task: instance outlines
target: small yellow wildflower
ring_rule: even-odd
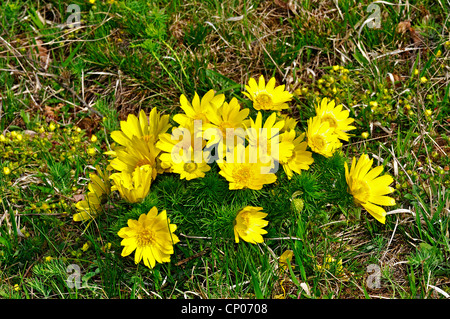
[[[48,257],[45,257],[45,261],[48,262],[52,261],[54,259],[50,256],[46,256]]]
[[[92,134],[94,135],[92,135],[90,140],[92,140],[90,141],[94,143],[99,139],[95,136],[97,135]]]
[[[421,83],[425,83],[429,80],[424,76],[420,78]]]
[[[428,109],[427,108],[425,112],[426,116],[431,116],[433,112],[431,111],[433,110]]]
[[[3,168],[3,171],[4,175],[9,175],[11,172],[10,168],[6,166]]]
[[[340,67],[339,65],[335,65],[332,67],[334,71],[339,71]]]
[[[2,134],[0,134],[0,142],[5,142],[6,141],[6,137]]]
[[[418,75],[419,73],[419,71],[416,67],[414,70],[414,75]]]
[[[362,138],[367,139],[369,137],[369,133],[367,132],[363,132],[361,135]]]
[[[87,242],[82,246],[81,250],[83,251],[87,251],[89,249],[90,245],[90,244],[91,243]]]
[[[56,128],[56,124],[55,126],[54,122],[51,122],[49,125],[49,129],[50,131],[54,131]]]
[[[93,156],[96,154],[96,149],[93,147],[89,147],[87,151],[88,155]]]
[[[16,291],[20,291],[20,286],[17,284],[14,285],[14,290]]]

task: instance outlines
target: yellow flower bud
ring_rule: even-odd
[[[426,83],[428,81],[426,77],[424,76],[420,78],[421,83]]]
[[[367,139],[369,137],[369,133],[367,132],[363,132],[361,135],[362,138]]]

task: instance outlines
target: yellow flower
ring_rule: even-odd
[[[247,92],[241,92],[245,95],[253,102],[253,107],[257,110],[269,110],[280,111],[289,108],[287,102],[291,101],[293,95],[287,91],[285,91],[285,85],[282,85],[275,87],[276,81],[273,76],[266,85],[264,77],[261,75],[258,82],[258,84],[254,78],[250,78],[248,85],[245,86]]]
[[[365,139],[367,139],[369,137],[369,133],[367,132],[363,132],[362,134],[361,132],[361,137]]]
[[[356,129],[357,128],[349,124],[354,122],[354,118],[349,118],[349,110],[342,110],[342,104],[335,106],[335,100],[328,101],[328,98],[323,98],[320,104],[316,108],[316,115],[319,116],[322,122],[327,121],[332,129],[333,127],[336,133],[340,139],[347,141],[349,140],[349,136],[345,133],[350,130]]]
[[[307,170],[314,161],[312,157],[312,153],[306,150],[307,146],[307,142],[303,141],[304,140],[305,132],[296,138],[296,134],[295,130],[291,130],[291,131],[283,133],[281,138],[282,142],[291,142],[294,147],[293,151],[291,156],[284,159],[280,159],[280,163],[283,167],[283,168],[289,180],[292,178],[294,172],[301,175],[301,170]]]
[[[55,122],[51,122],[49,125],[49,129],[50,131],[54,131],[56,128],[55,124],[53,123]]]
[[[240,238],[247,242],[255,244],[256,243],[263,243],[263,239],[262,235],[268,232],[262,228],[268,225],[268,221],[264,220],[267,215],[268,214],[261,211],[264,208],[260,207],[247,206],[239,211],[235,219],[234,224],[234,228],[235,242],[238,243]]]
[[[429,80],[424,76],[420,78],[421,83],[425,83]]]
[[[109,178],[113,180],[114,185],[111,188],[111,190],[118,190],[121,196],[130,203],[134,203],[142,201],[148,194],[149,192],[152,180],[152,174],[153,168],[149,165],[145,165],[141,166],[138,166],[133,173],[124,172],[116,173],[112,174]]]
[[[156,163],[156,158],[161,151],[153,144],[148,144],[143,140],[135,136],[133,136],[130,142],[127,147],[117,147],[113,153],[114,158],[110,162],[110,166],[114,169],[125,173],[132,174],[136,169],[145,165],[149,165],[153,168],[152,173],[152,178],[155,179],[157,174]],[[110,152],[107,153],[111,154]]]
[[[241,110],[241,108],[236,98],[232,98],[230,103],[224,102],[223,105],[218,108],[217,112],[212,112],[208,114],[209,123],[203,125],[202,129],[205,133],[205,138],[209,140],[208,147],[217,144],[218,149],[222,149],[223,153],[222,155],[225,155],[227,148],[227,141],[230,146],[228,150],[232,150],[236,143],[236,138],[243,139],[243,135],[244,127],[243,122],[248,116],[250,110],[246,108]],[[215,132],[214,128],[219,131],[220,132]],[[208,134],[208,132],[212,132],[212,134]]]
[[[278,114],[278,119],[284,120],[284,125],[280,132],[288,132],[295,129],[296,128],[297,122],[294,118],[290,117],[285,114]]]
[[[239,143],[234,149],[232,158],[227,153],[227,160],[224,162],[218,162],[220,170],[219,174],[226,178],[229,183],[229,189],[231,190],[247,188],[258,190],[262,189],[263,185],[273,183],[276,181],[276,175],[270,172],[272,167],[270,165],[262,163],[255,152],[251,152],[249,146],[246,147]]]
[[[308,125],[306,133],[308,145],[312,150],[314,152],[322,155],[326,157],[331,157],[335,151],[337,149],[343,145],[340,143],[338,135],[335,132],[334,128],[330,127],[329,123],[326,121],[322,122],[320,117],[316,116],[316,117],[308,119],[307,124]]]
[[[103,171],[97,166],[96,168],[97,174],[89,174],[90,182],[88,185],[88,192],[86,196],[87,198],[84,200],[77,202],[75,206],[78,212],[79,213],[74,214],[73,219],[75,221],[84,221],[95,218],[101,211],[102,206],[111,192],[111,184],[109,178],[109,174],[107,171]]]
[[[184,127],[188,125],[195,120],[201,120],[203,124],[209,123],[208,115],[215,113],[218,109],[224,102],[225,98],[224,94],[215,95],[214,90],[210,90],[200,99],[199,95],[195,91],[195,95],[191,104],[183,93],[180,97],[180,106],[183,110],[185,114],[178,114],[174,115],[173,120],[180,125]]]
[[[91,243],[87,242],[82,246],[81,250],[85,252],[86,251],[89,249],[90,245],[90,244]]]
[[[173,245],[180,241],[174,233],[177,228],[175,224],[170,224],[170,218],[169,220],[164,209],[159,215],[157,208],[153,207],[148,213],[140,215],[138,220],[129,219],[126,227],[120,229],[118,236],[122,238],[121,245],[124,247],[121,255],[124,257],[129,255],[135,250],[134,260],[137,265],[142,259],[145,266],[152,268],[158,263],[170,262],[170,255],[174,253]]]
[[[291,250],[286,250],[279,258],[279,263],[282,269],[288,269],[288,261],[290,265],[291,264],[292,264],[292,259],[294,255],[293,251]],[[291,268],[296,268],[292,265],[291,265]]]
[[[92,140],[90,141],[94,143],[99,139],[95,136],[97,135],[92,134],[94,135],[92,135],[90,140]]]
[[[418,75],[419,73],[419,71],[416,67],[414,70],[414,75]]]
[[[159,157],[161,168],[166,171],[172,172],[172,166],[179,158],[181,161],[181,157],[186,156],[185,153],[191,152],[193,149],[200,153],[206,143],[201,137],[195,137],[195,134],[201,134],[201,130],[194,131],[194,127],[193,122],[189,122],[185,127],[178,127],[173,130],[171,134],[167,133],[161,134],[159,140],[156,145],[157,148],[161,150]]]
[[[87,151],[88,155],[93,156],[96,154],[96,149],[93,147],[91,147],[87,149]]]
[[[6,141],[6,137],[2,134],[0,134],[0,142],[5,142]]]
[[[192,180],[192,179],[205,177],[205,172],[210,171],[210,167],[203,158],[203,153],[201,150],[196,158],[192,147],[188,152],[184,152],[183,156],[181,156],[180,161],[177,163],[172,162],[171,166],[173,174],[174,173],[180,174],[180,179]]]
[[[277,121],[276,116],[276,112],[272,113],[262,125],[262,113],[259,111],[254,122],[250,117],[249,124],[245,124],[247,127],[248,138],[250,147],[252,147],[257,150],[259,155],[264,162],[266,162],[266,155],[277,161],[283,161],[292,156],[294,145],[288,141],[282,141],[280,137],[280,131],[284,128],[285,124],[284,120]]]
[[[170,128],[169,119],[169,115],[162,115],[153,107],[148,117],[142,109],[137,117],[131,113],[128,117],[126,121],[120,121],[121,130],[115,131],[111,133],[111,137],[120,145],[113,150],[106,153],[115,157],[110,162],[111,167],[119,171],[132,174],[136,168],[145,165],[149,165],[153,168],[152,173],[152,178],[155,179],[158,172],[156,160],[160,150],[155,146],[159,139],[159,135],[164,133]]]
[[[11,172],[10,168],[6,166],[4,168],[3,166],[3,171],[4,175],[9,175]]]
[[[157,142],[159,134],[164,133],[170,128],[169,115],[161,115],[154,107],[147,118],[144,110],[141,110],[138,118],[133,114],[128,115],[127,120],[120,122],[121,130],[111,132],[111,138],[120,145],[124,146],[133,145],[132,148],[139,141],[151,149],[154,148],[154,144]],[[137,141],[132,138],[136,137]]]
[[[54,259],[50,256],[46,256],[45,259],[46,262],[49,262],[53,260]]]
[[[393,178],[389,175],[379,176],[383,170],[383,166],[378,166],[372,169],[373,159],[369,160],[369,156],[363,153],[356,164],[356,157],[353,158],[351,167],[349,172],[347,163],[345,163],[345,175],[349,192],[354,198],[355,203],[362,206],[365,209],[376,219],[383,224],[385,223],[386,210],[378,205],[388,206],[392,206],[396,204],[394,199],[386,195],[392,193],[395,189],[389,186],[393,182]]]

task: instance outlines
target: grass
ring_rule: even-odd
[[[7,141],[0,143],[0,166],[10,168],[10,175],[0,171],[0,297],[5,298],[416,298],[443,298],[450,293],[449,192],[449,81],[447,76],[450,58],[448,4],[416,0],[392,4],[378,3],[381,15],[381,28],[369,28],[366,23],[368,1],[298,1],[290,7],[282,1],[94,1],[20,1],[3,1],[0,5],[0,129]],[[90,173],[96,165],[106,166],[108,158],[103,154],[112,143],[110,135],[128,115],[156,107],[167,115],[179,112],[179,95],[203,95],[211,88],[252,108],[241,92],[249,78],[261,75],[275,78],[297,96],[289,111],[303,131],[318,98],[330,97],[347,106],[358,127],[339,153],[328,159],[315,154],[313,167],[289,181],[281,171],[277,183],[260,191],[247,190],[230,192],[226,181],[213,169],[202,179],[186,181],[173,174],[159,175],[145,201],[131,207],[111,196],[103,215],[88,225],[73,222],[74,204],[85,194]],[[151,269],[120,256],[121,248],[117,232],[129,218],[136,218],[154,206],[167,210],[181,240],[170,261]],[[383,226],[355,206],[347,193],[343,164],[366,152],[394,178],[396,205]],[[235,212],[245,204],[263,207],[271,218],[264,244],[234,243],[232,225]],[[80,5],[81,27],[62,27],[70,14],[65,11],[69,4]],[[278,259],[285,250],[292,250],[295,255],[289,268],[280,267]],[[380,272],[379,287],[370,286],[371,266]],[[68,287],[67,278],[77,279],[81,289]],[[75,272],[68,265],[76,265],[80,276]]]

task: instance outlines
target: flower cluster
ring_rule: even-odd
[[[266,83],[262,75],[258,81],[250,79],[243,94],[251,100],[254,109],[242,107],[236,97],[226,102],[224,94],[217,94],[211,89],[201,98],[196,92],[191,102],[183,93],[180,98],[181,112],[174,115],[172,120],[178,125],[173,127],[169,122],[169,115],[163,115],[154,107],[148,116],[142,109],[137,117],[131,113],[125,121],[120,121],[120,130],[111,132],[111,137],[115,142],[106,154],[111,156],[107,170],[116,170],[111,174],[98,170],[99,174],[90,176],[91,181],[86,200],[77,203],[78,212],[74,217],[74,221],[83,221],[97,216],[105,199],[113,191],[117,191],[123,199],[132,204],[140,202],[146,198],[157,175],[167,173],[178,174],[180,179],[190,180],[204,177],[212,168],[212,163],[216,163],[221,177],[228,181],[229,190],[245,189],[260,190],[266,185],[274,183],[279,176],[278,169],[280,164],[289,181],[295,174],[300,174],[314,163],[313,152],[325,157],[331,157],[342,145],[342,141],[348,141],[354,120],[343,106],[325,97],[315,108],[316,115],[308,120],[305,132],[299,132],[296,120],[281,112],[289,107],[288,103],[293,99],[293,95],[286,91],[284,85],[276,86],[274,77]],[[174,233],[177,227],[169,221],[165,209],[159,214],[154,206],[148,213],[141,215],[138,220],[128,220],[128,226],[121,229],[118,234],[122,239],[122,256],[126,256],[135,251],[135,263],[144,260],[145,266],[154,267],[156,263],[169,262],[174,246],[179,240]],[[380,205],[394,205],[395,201],[386,195],[394,190],[388,185],[393,182],[389,175],[378,177],[382,170],[381,166],[371,169],[373,161],[363,154],[357,163],[354,157],[350,171],[345,164],[345,174],[349,193],[354,197],[355,203],[363,207],[379,221],[384,223],[386,213]],[[268,221],[263,219],[269,215],[263,211],[263,207],[247,206],[237,211],[233,227],[236,244],[241,239],[250,243],[262,243]]]

